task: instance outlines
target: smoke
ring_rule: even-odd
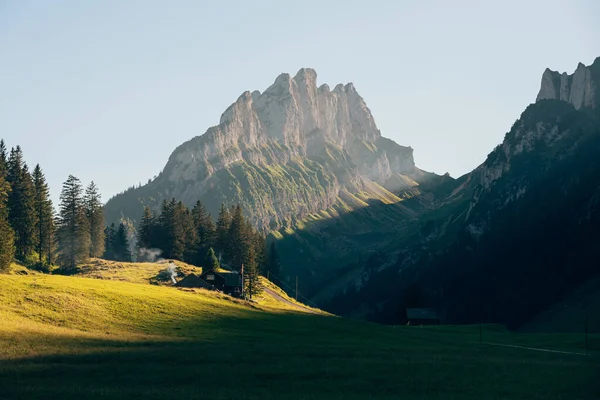
[[[170,278],[175,285],[177,282],[175,278],[177,275],[176,269],[176,265],[172,262],[171,261],[168,267],[167,266],[167,271],[170,276]]]
[[[138,255],[139,254],[140,261],[153,262],[159,261],[159,258],[162,252],[162,250],[158,249],[153,249],[141,248],[140,247]]]

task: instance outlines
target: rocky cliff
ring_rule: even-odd
[[[419,184],[436,177],[419,169],[414,165],[413,150],[382,137],[370,111],[352,83],[337,86],[332,90],[325,84],[317,87],[317,74],[313,69],[302,68],[294,77],[282,73],[263,93],[246,91],[222,114],[219,125],[209,128],[205,133],[179,146],[170,157],[163,171],[155,180],[140,188],[131,190],[110,200],[106,206],[107,220],[112,221],[124,216],[135,220],[141,215],[142,205],[146,203],[156,208],[162,199],[173,197],[191,205],[200,198],[212,212],[216,211],[221,202],[242,204],[255,224],[263,228],[277,228],[288,225],[293,221],[340,203],[340,194],[351,194],[352,201],[341,200],[348,209],[364,206],[370,198],[392,203],[419,192]]]
[[[562,73],[546,69],[542,77],[540,90],[537,97],[537,101],[547,99],[561,100],[572,104],[576,109],[597,107],[600,100],[600,57],[595,59],[594,63],[589,66],[579,63],[574,73],[570,75],[566,73]]]
[[[598,260],[600,249],[596,244],[600,238],[600,162],[597,155],[600,150],[600,109],[595,102],[600,58],[591,67],[581,67],[571,76],[545,72],[538,100],[523,112],[502,141],[474,171],[455,181],[445,199],[437,203],[439,207],[420,215],[418,221],[409,224],[408,233],[380,253],[387,254],[367,261],[357,276],[327,304],[332,312],[370,318],[381,322],[404,323],[401,312],[407,307],[435,307],[446,323],[494,322],[517,327],[600,274]],[[558,82],[551,81],[558,76]]]

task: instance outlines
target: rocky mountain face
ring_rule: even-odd
[[[600,150],[600,111],[595,96],[600,58],[590,67],[579,66],[573,75],[556,75],[546,70],[537,102],[528,107],[506,135],[504,141],[491,152],[483,164],[467,175],[457,180],[436,207],[421,214],[407,234],[380,254],[374,254],[363,266],[360,276],[327,303],[331,311],[370,318],[379,322],[402,323],[405,307],[435,307],[447,323],[474,323],[482,320],[517,327],[563,298],[582,284],[600,274],[598,242],[600,238],[600,166],[597,155]],[[552,81],[558,76],[562,82]]]
[[[542,77],[541,87],[536,100],[551,99],[560,100],[571,103],[576,109],[597,107],[600,100],[600,57],[589,67],[579,63],[574,73],[570,75],[565,72],[561,74],[558,72],[546,69]]]
[[[144,204],[157,208],[163,200],[173,197],[191,205],[200,199],[214,215],[222,202],[230,204],[240,203],[254,224],[263,229],[278,229],[282,227],[293,227],[296,221],[335,206],[349,210],[366,206],[371,199],[393,204],[419,193],[419,185],[438,178],[415,167],[412,148],[401,146],[382,136],[365,102],[352,84],[338,85],[332,90],[326,85],[317,86],[317,76],[315,70],[302,68],[294,77],[282,73],[265,92],[244,92],[221,116],[219,125],[209,128],[206,133],[181,145],[173,152],[161,174],[143,187],[131,189],[109,201],[105,208],[109,223],[124,217],[138,221]]]

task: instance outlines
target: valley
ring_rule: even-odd
[[[485,399],[492,387],[497,398],[534,399],[555,398],[592,398],[598,395],[597,357],[568,354],[585,352],[581,334],[546,335],[515,334],[493,325],[483,326],[484,342],[525,347],[542,347],[560,352],[553,353],[479,343],[479,326],[415,327],[390,327],[326,315],[302,312],[271,301],[249,304],[201,289],[187,290],[127,281],[136,264],[115,266],[98,259],[99,273],[95,278],[38,274],[16,267],[11,275],[0,275],[0,359],[0,398],[121,399],[135,397],[158,399],[176,396],[184,398],[311,399],[397,398],[399,392],[404,398]],[[600,337],[596,335],[591,338],[599,351]]]

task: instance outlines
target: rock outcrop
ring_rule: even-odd
[[[573,74],[561,73],[547,69],[543,73],[540,90],[537,97],[537,101],[545,99],[552,99],[565,101],[571,103],[576,109],[587,108],[596,108],[600,100],[600,57],[589,67],[581,63],[578,64],[577,68]]]
[[[156,208],[162,199],[174,197],[190,205],[200,199],[211,211],[215,212],[221,202],[242,204],[255,224],[261,227],[281,227],[285,222],[332,207],[337,201],[341,191],[367,196],[356,202],[362,204],[370,197],[381,199],[381,193],[368,194],[373,182],[395,194],[418,193],[419,182],[436,177],[415,167],[412,148],[401,146],[382,136],[367,105],[352,83],[336,85],[332,91],[326,83],[317,87],[317,74],[313,69],[303,68],[294,76],[285,73],[278,76],[273,84],[262,93],[246,91],[222,114],[219,125],[209,128],[205,133],[179,146],[173,153],[163,171],[156,179],[129,196],[130,200],[118,195],[106,205],[108,221],[125,216],[136,220],[141,213],[142,204],[148,204]],[[390,193],[382,197],[400,200]]]

